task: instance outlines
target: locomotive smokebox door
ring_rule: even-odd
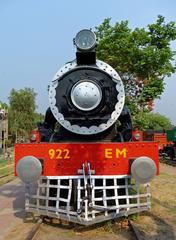
[[[100,133],[110,128],[114,124],[115,124],[122,111],[124,104],[125,96],[123,84],[117,72],[110,66],[104,62],[96,59],[96,39],[95,35],[92,31],[85,29],[78,33],[74,41],[77,48],[76,60],[75,60],[64,65],[55,75],[49,87],[49,99],[51,111],[56,119],[64,128],[73,133],[83,135],[91,135]]]

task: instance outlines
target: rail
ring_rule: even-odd
[[[138,229],[131,220],[127,221],[129,222],[129,225],[132,231],[132,233],[136,240],[144,240],[144,237],[143,239]]]
[[[160,157],[160,162],[166,164],[176,167],[176,160],[170,160],[164,157],[162,157],[161,159]]]
[[[34,226],[28,234],[26,238],[24,239],[27,240],[34,240],[37,234],[42,223],[43,222],[41,218],[39,219],[38,220]]]

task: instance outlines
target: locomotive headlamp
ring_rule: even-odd
[[[136,158],[133,162],[131,168],[131,173],[132,175],[138,183],[143,184],[150,182],[152,179],[156,174],[156,165],[154,161],[150,158],[146,156],[141,156],[143,157]]]
[[[96,36],[91,30],[85,29],[80,31],[79,31],[76,36],[74,40],[74,42],[77,48],[82,51],[87,51],[93,49],[96,45]]]

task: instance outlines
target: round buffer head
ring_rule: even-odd
[[[137,182],[143,184],[150,182],[155,175],[157,170],[155,162],[150,158],[146,156],[142,156],[134,160],[131,167],[131,171],[132,177],[134,177]]]
[[[21,158],[19,162],[17,164],[16,170],[17,174],[22,181],[28,184],[29,183],[36,182],[39,178],[42,172],[42,166],[39,160],[36,158],[32,156],[26,156],[22,158]]]

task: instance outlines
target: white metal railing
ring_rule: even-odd
[[[61,176],[55,177],[51,176],[45,177],[41,177],[37,184],[26,185],[26,199],[25,203],[26,211],[31,212],[36,212],[39,214],[62,219],[87,225],[102,221],[109,219],[115,218],[150,209],[151,204],[150,199],[150,184],[146,184],[141,186],[139,185],[132,184],[131,177],[126,175],[100,176],[92,175],[90,179],[90,176],[83,175],[79,176]]]

